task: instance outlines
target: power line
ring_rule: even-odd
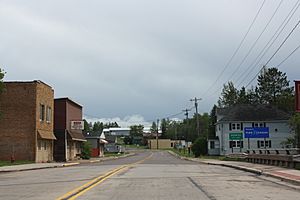
[[[280,7],[282,4],[283,0],[281,0],[277,7],[273,13],[271,17],[260,34],[252,45],[251,47],[240,63],[237,68],[236,68],[228,79],[228,81],[236,74],[241,67],[242,65],[248,57],[252,51],[253,49],[256,45],[263,34],[266,30],[269,25],[278,11]]]
[[[300,22],[300,19],[293,28],[286,37],[276,50],[266,63],[267,64],[263,65],[259,71],[247,85],[246,88],[252,83],[259,74],[262,69],[266,66],[268,65],[268,64],[274,57],[279,51],[291,35],[298,26]]]
[[[277,65],[277,67],[281,66],[285,61],[297,51],[300,47],[300,45],[296,47],[290,54]]]
[[[249,77],[252,72],[256,67],[265,55],[273,45],[282,32],[285,28],[295,13],[298,9],[300,5],[300,3],[299,5],[300,0],[298,0],[288,14],[281,24],[275,32],[268,42],[260,52],[256,58],[254,60],[247,68],[248,69],[244,72],[244,76],[240,76],[236,82],[238,82],[241,80],[242,80],[237,87],[238,88],[244,83],[247,77]]]
[[[274,57],[282,47],[284,44],[288,39],[297,27],[299,25],[300,21],[300,20],[299,20],[291,31],[285,39],[280,45],[274,53],[269,59],[265,65],[269,65],[268,64]]]
[[[223,69],[211,86],[204,92],[203,96],[207,94],[207,92],[208,92],[213,88],[229,66],[232,61],[240,49],[245,40],[254,24],[266,1],[267,0],[264,0],[257,12],[250,25],[246,33],[236,49],[233,54],[230,58],[226,65],[225,65]]]

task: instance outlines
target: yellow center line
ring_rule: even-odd
[[[153,154],[152,152],[149,156],[141,160],[131,164],[126,165],[122,165],[122,166],[109,171],[103,175],[97,177],[81,186],[76,188],[69,192],[58,198],[56,199],[59,200],[64,200],[68,199],[69,200],[73,200],[80,196],[91,189],[98,185],[107,179],[122,171],[126,170],[133,166],[141,163],[145,161],[153,156]]]

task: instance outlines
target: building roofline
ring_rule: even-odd
[[[52,86],[51,86],[48,84],[40,80],[34,80],[30,81],[5,81],[2,83],[9,84],[26,84],[39,83],[43,84],[47,86],[52,89],[53,89]]]
[[[78,107],[82,108],[83,106],[78,103],[67,97],[63,97],[61,98],[55,98],[54,101],[66,101],[71,103],[77,106]]]
[[[274,123],[283,122],[287,122],[290,120],[286,120],[280,119],[282,120],[256,120],[252,121],[246,120],[248,121],[243,121],[239,120],[241,121],[235,120],[229,121],[221,120],[215,123],[217,126],[217,124],[228,123],[236,123],[234,122],[247,123],[260,122],[264,122],[269,123],[267,122],[271,123],[270,122]]]

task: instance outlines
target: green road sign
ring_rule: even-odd
[[[243,133],[239,132],[235,133],[229,133],[229,140],[242,140],[243,138]]]

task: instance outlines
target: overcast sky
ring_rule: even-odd
[[[281,0],[267,0],[240,49],[221,77],[216,80],[245,35],[263,0],[121,0],[76,0],[27,1],[0,0],[0,67],[7,72],[4,81],[23,80],[41,80],[53,87],[55,91],[55,97],[68,97],[84,106],[84,116],[93,120],[101,119],[105,121],[116,120],[124,126],[129,124],[149,122],[178,113],[192,105],[189,99],[193,97],[203,98],[199,103],[199,112],[209,112],[218,99],[223,84],[231,80],[238,86],[247,84],[272,55],[300,18],[300,8],[296,12],[281,34],[258,64],[252,66],[254,71],[247,70],[251,65],[296,3],[296,0],[285,0],[280,5]],[[300,44],[300,27],[298,27],[267,66],[276,66],[292,51]],[[300,49],[278,68],[286,73],[292,84],[294,79],[300,79]],[[279,4],[278,11],[244,62],[240,65],[249,50],[264,28]],[[177,118],[184,118],[183,114],[177,116]]]

